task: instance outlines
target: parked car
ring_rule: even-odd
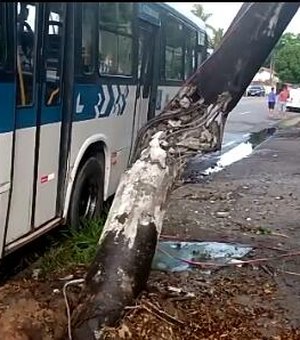
[[[265,88],[261,85],[251,85],[247,88],[246,95],[249,96],[265,96]]]
[[[287,101],[286,108],[289,111],[299,111],[300,109],[300,88],[296,88],[298,89],[291,89],[290,91],[290,95]]]

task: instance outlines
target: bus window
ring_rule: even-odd
[[[197,52],[197,63],[198,67],[202,64],[204,60],[203,53],[201,52]]]
[[[205,39],[206,41],[205,37],[205,33],[203,32],[197,32],[198,39],[197,43],[198,45],[203,46],[205,45]]]
[[[207,48],[206,43],[206,36],[205,32],[197,32],[197,67],[199,67],[204,61],[207,57],[206,48]]]
[[[17,11],[17,69],[18,73],[17,90],[17,105],[31,105],[33,101],[34,68],[34,53],[36,41],[35,25],[36,19],[36,6],[28,3],[22,3],[18,2]]]
[[[4,5],[2,2],[0,5],[0,66],[3,65],[4,62],[6,58],[6,43],[5,24],[5,20]]]
[[[165,60],[165,75],[166,79],[171,80],[183,80],[183,33],[183,28],[181,24],[172,19],[168,17],[166,21],[166,37]]]
[[[95,58],[94,59],[95,53],[95,41],[94,36],[95,38],[96,20],[95,9],[94,5],[88,4],[83,4],[82,9],[82,72],[85,74],[93,74],[95,66],[94,64]]]
[[[185,79],[192,75],[195,69],[195,58],[196,38],[196,34],[194,31],[188,30],[186,31],[185,40],[185,69],[184,67],[185,75]]]
[[[56,3],[48,3],[48,8],[47,15],[48,19],[47,24],[47,34],[45,40],[45,61],[46,83],[45,101],[46,105],[56,105],[59,103],[61,95],[60,86],[62,62],[62,53],[63,45],[62,41],[63,33],[63,26],[64,8],[62,4]]]
[[[100,3],[100,9],[99,16],[100,20],[99,25],[99,53],[98,57],[100,74],[125,75],[130,76],[132,73],[132,29],[133,7],[133,3]]]

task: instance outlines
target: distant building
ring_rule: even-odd
[[[262,67],[253,78],[252,83],[259,83],[263,85],[271,86],[275,86],[279,81],[279,79],[275,72],[268,68],[264,67]]]
[[[252,84],[259,84],[264,86],[267,94],[269,91],[270,93],[271,87],[277,88],[277,84],[279,83],[279,79],[275,72],[270,69],[271,68],[261,67],[260,69],[254,77],[251,83]]]

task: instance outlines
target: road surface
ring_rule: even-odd
[[[225,128],[221,152],[205,157],[200,154],[191,160],[186,170],[186,177],[192,181],[196,181],[199,175],[207,175],[213,172],[218,171],[235,162],[250,155],[256,146],[271,135],[275,130],[271,129],[267,131],[261,131],[273,127],[280,121],[277,119],[268,119],[267,97],[243,97],[234,109],[229,115]],[[288,116],[291,117],[300,114],[288,113]]]
[[[267,97],[243,97],[240,101],[231,113],[230,113],[225,127],[225,131],[223,141],[223,148],[226,148],[242,141],[247,137],[249,133],[256,132],[261,130],[272,126],[276,124],[276,120],[271,120],[268,118]]]

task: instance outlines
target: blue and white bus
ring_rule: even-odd
[[[0,2],[0,258],[59,224],[68,223],[78,226],[83,218],[91,218],[99,216],[104,201],[115,192],[122,172],[126,169],[137,132],[150,118],[160,113],[166,103],[206,57],[207,43],[205,24],[199,19],[191,20],[164,3],[64,3]]]

